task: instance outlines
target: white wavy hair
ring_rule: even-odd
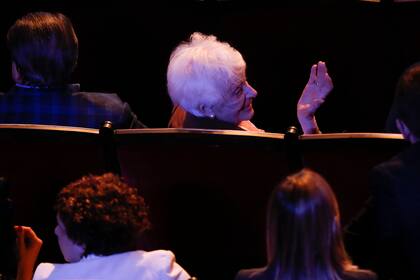
[[[201,106],[214,106],[222,103],[245,79],[245,72],[246,64],[241,54],[227,43],[218,41],[216,37],[212,35],[205,35],[196,31],[190,36],[190,40],[179,44],[172,53],[170,59],[167,72],[167,80],[168,92],[174,104],[179,105],[188,112],[200,117]]]

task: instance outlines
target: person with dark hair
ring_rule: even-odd
[[[413,96],[420,95],[420,80],[418,77],[420,70],[420,61],[408,67],[400,77],[397,83],[395,90],[395,94],[394,98],[386,123],[386,131],[393,133],[400,133],[397,123],[398,114],[401,114],[400,101],[401,97],[406,96]]]
[[[26,15],[16,21],[10,28],[7,34],[7,43],[11,54],[12,64],[12,76],[16,84],[6,93],[0,95],[0,123],[18,123],[75,126],[82,127],[99,128],[104,121],[111,121],[116,128],[126,128],[145,127],[131,110],[128,104],[123,102],[116,94],[112,94],[80,92],[80,84],[70,84],[71,75],[77,63],[78,55],[78,40],[70,19],[59,13],[35,12]]]
[[[339,209],[335,196],[329,185],[321,175],[308,169],[304,169],[299,172],[286,177],[272,192],[267,209],[267,252],[268,262],[265,268],[242,270],[237,273],[236,280],[256,279],[261,280],[335,280],[376,279],[376,275],[370,271],[358,269],[351,261],[345,250],[342,238]]]
[[[397,85],[397,94],[395,98],[394,109],[396,127],[411,144],[408,148],[391,159],[375,167],[372,172],[372,201],[370,206],[375,228],[374,239],[377,243],[376,247],[378,251],[375,255],[379,257],[376,264],[378,270],[378,274],[386,279],[420,279],[420,198],[420,77],[420,63],[416,63],[408,68],[401,76]]]
[[[174,109],[169,123],[169,127],[182,128],[227,129],[263,132],[250,121],[254,114],[252,103],[258,92],[248,83],[246,76],[246,64],[241,54],[227,43],[218,41],[216,37],[195,32],[191,35],[189,40],[178,45],[171,55],[167,71],[167,78],[168,92],[174,105]],[[320,133],[315,116],[316,112],[333,88],[332,81],[327,72],[326,64],[321,61],[312,66],[309,80],[298,102],[297,109],[298,119],[304,133]]]
[[[41,263],[36,269],[33,279],[136,279],[154,280],[173,279],[185,280],[190,278],[187,272],[176,263],[174,255],[169,251],[159,250],[147,252],[140,250],[136,250],[139,239],[144,231],[150,227],[147,208],[142,197],[138,195],[137,189],[131,187],[122,182],[118,176],[109,173],[101,176],[86,176],[62,189],[59,194],[56,202],[57,224],[55,231],[62,252],[67,264]],[[20,259],[27,259],[24,249]],[[32,269],[22,266],[22,270],[27,271]]]

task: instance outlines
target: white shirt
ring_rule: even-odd
[[[148,252],[139,250],[105,256],[90,255],[81,259],[79,262],[62,264],[42,263],[36,269],[33,279],[38,280],[44,279],[53,280],[57,279],[64,280],[115,280],[119,279],[130,280],[138,279],[145,280],[186,280],[190,278],[189,274],[179,265],[175,261],[175,255],[170,251],[159,250]]]

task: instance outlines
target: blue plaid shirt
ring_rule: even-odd
[[[100,128],[103,122],[108,120],[113,122],[113,128],[138,128],[145,127],[131,110],[128,104],[124,102],[115,94],[111,94],[87,92],[79,92],[79,85],[75,84],[62,89],[37,88],[18,85],[12,87],[10,91],[0,95],[0,123],[34,124],[57,125],[96,128]]]

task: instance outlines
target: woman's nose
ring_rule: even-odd
[[[249,98],[255,98],[257,96],[257,92],[251,85],[250,86],[248,82],[245,82],[244,87],[244,91],[245,95]]]

